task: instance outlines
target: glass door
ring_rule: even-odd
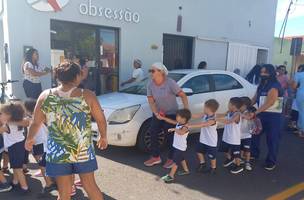
[[[119,90],[118,89],[118,84],[119,62],[118,41],[118,31],[113,29],[109,29],[101,28],[99,29],[100,39],[100,46],[99,50],[100,54],[101,78],[101,89],[102,93],[107,93],[115,91]]]

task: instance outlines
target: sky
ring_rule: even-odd
[[[293,0],[294,4],[291,8],[289,18],[286,29],[285,36],[303,36],[304,34],[304,0]],[[289,4],[291,0],[278,0],[277,14],[276,23],[276,27],[275,36],[278,36],[284,20]]]

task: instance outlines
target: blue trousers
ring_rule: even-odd
[[[259,116],[258,116],[261,120],[263,128],[263,132],[259,135],[254,135],[252,139],[251,155],[256,158],[258,158],[260,154],[260,143],[261,135],[264,134],[266,135],[267,146],[268,148],[268,153],[266,159],[266,164],[276,164],[277,160],[277,157],[279,149],[279,144],[282,132],[283,124],[284,122],[282,114],[278,113],[272,113],[266,112],[259,114]]]
[[[174,134],[172,133],[168,133],[168,129],[173,128],[176,126],[171,124],[170,124],[158,119],[153,115],[150,129],[151,139],[151,153],[153,157],[157,157],[160,156],[160,149],[159,138],[159,134],[161,131],[165,131],[167,137],[168,147],[169,148],[168,159],[173,159],[173,151],[174,153],[173,146],[173,138]],[[176,116],[174,115],[165,116],[174,120],[176,119]]]

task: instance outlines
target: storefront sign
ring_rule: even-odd
[[[82,15],[86,15],[96,17],[103,17],[110,20],[124,21],[130,23],[139,23],[140,21],[140,16],[138,12],[135,12],[127,8],[125,9],[116,9],[105,7],[94,5],[91,0],[86,0],[86,3],[81,3],[79,6],[79,10]]]
[[[29,4],[35,9],[39,11],[48,12],[57,12],[62,10],[62,8],[68,4],[70,0],[27,0],[28,4]]]

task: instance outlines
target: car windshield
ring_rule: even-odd
[[[146,78],[140,82],[133,85],[127,88],[121,90],[120,92],[124,93],[140,95],[147,95],[147,87],[146,87],[148,83],[149,79],[148,77]],[[187,74],[175,73],[169,73],[168,77],[169,77],[176,81],[177,82],[185,76]]]

